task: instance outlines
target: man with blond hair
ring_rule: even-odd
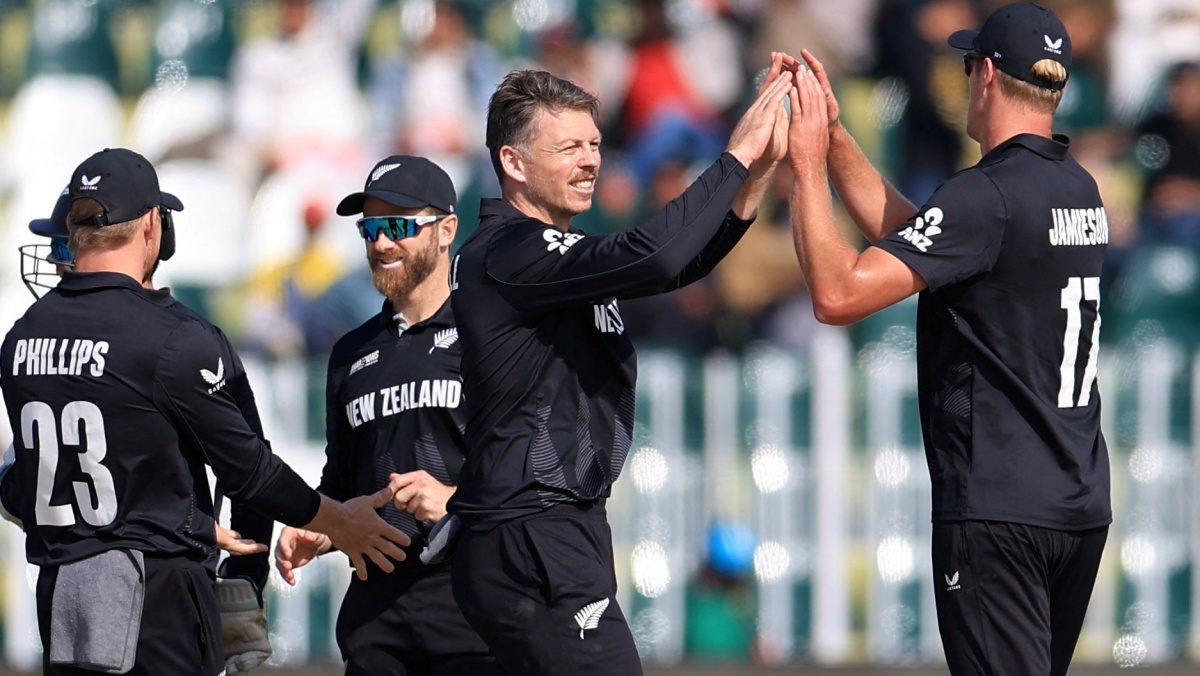
[[[321,496],[275,455],[248,424],[229,390],[226,367],[234,358],[202,322],[162,306],[144,288],[161,253],[164,208],[181,210],[179,199],[160,190],[155,170],[144,157],[125,149],[109,149],[89,157],[72,173],[70,243],[76,266],[13,326],[0,348],[0,381],[11,426],[17,433],[15,455],[0,503],[24,524],[28,561],[40,567],[36,595],[45,674],[131,673],[216,675],[224,669],[212,569],[206,565],[216,546],[213,506],[204,465],[209,465],[231,499],[243,501],[273,519],[329,534],[334,544],[351,555],[360,577],[366,577],[365,556],[386,572],[394,569],[387,557],[402,561],[410,538],[383,522],[373,511],[391,500],[395,486],[343,504]]]
[[[979,29],[954,32],[948,42],[963,51],[970,96],[966,132],[981,145],[982,160],[946,181],[920,210],[906,200],[874,169],[838,120],[839,108],[820,63],[805,52],[810,71],[789,58],[797,71],[788,151],[795,173],[791,203],[796,251],[811,290],[816,316],[825,323],[849,324],[914,294],[920,294],[917,321],[918,398],[933,498],[933,570],[939,626],[951,674],[1060,675],[1067,671],[1083,622],[1111,519],[1108,455],[1100,424],[1100,401],[1096,380],[1100,319],[1100,275],[1108,236],[1107,217],[1094,180],[1070,155],[1067,138],[1050,132],[1071,64],[1071,41],[1059,19],[1036,4],[1019,3],[998,8]],[[872,246],[859,253],[834,227],[829,181]]]

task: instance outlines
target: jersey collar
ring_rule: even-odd
[[[85,292],[107,288],[122,288],[144,292],[143,287],[126,274],[114,272],[99,272],[83,273],[66,271],[56,288],[64,291],[75,292]]]
[[[423,327],[445,328],[455,326],[450,302],[448,298],[439,309],[432,316],[421,322],[407,327],[404,332],[409,333],[416,329]],[[381,328],[386,329],[394,327],[394,318],[396,313],[389,300],[384,300],[379,318]]]
[[[1049,160],[1060,161],[1066,158],[1069,148],[1070,141],[1069,137],[1063,134],[1054,134],[1051,139],[1037,134],[1023,133],[1015,136],[1002,143],[988,153],[983,159],[992,159],[998,156],[1013,146],[1021,146],[1028,149]]]

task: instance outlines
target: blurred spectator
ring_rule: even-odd
[[[41,75],[86,75],[102,81],[115,91],[120,88],[120,77],[116,50],[110,32],[113,2],[82,2],[78,0],[41,0],[33,3],[33,20],[30,50],[27,61],[27,76],[31,79]]]
[[[874,56],[875,45],[871,39],[871,23],[877,4],[876,0],[838,0],[836,11],[830,11],[829,2],[821,0],[768,0],[758,20],[752,49],[743,56],[751,68],[757,68],[771,51],[782,51],[798,55],[803,47],[819,55],[831,79],[836,81],[841,75],[861,73],[868,69]]]
[[[280,20],[277,34],[242,44],[236,53],[232,71],[234,131],[244,145],[253,150],[264,173],[312,162],[354,165],[361,151],[367,128],[367,110],[357,85],[357,58],[366,28],[375,10],[375,0],[280,0]]]
[[[965,128],[967,97],[967,81],[963,74],[961,54],[947,48],[946,39],[955,30],[964,26],[977,26],[981,23],[968,0],[883,0],[876,18],[877,70],[879,75],[898,77],[907,88],[908,102],[899,131],[899,158],[889,163],[897,180],[897,186],[906,197],[917,204],[923,203],[939,185],[962,165],[963,147],[961,129]]]
[[[619,116],[628,85],[631,65],[631,52],[623,42],[607,38],[584,38],[577,23],[565,22],[544,31],[539,42],[538,67],[570,81],[598,97],[601,102],[599,127],[607,135],[619,121]],[[617,135],[611,135],[614,141]]]
[[[666,0],[639,0],[641,31],[633,46],[628,87],[624,98],[623,127],[632,172],[640,185],[647,184],[665,160],[684,158],[689,161],[712,161],[722,152],[728,133],[720,114],[742,94],[742,79],[738,55],[740,47],[731,29],[714,16],[701,16],[685,31],[677,32],[669,20]]]
[[[360,269],[347,275],[341,250],[328,244],[322,236],[329,212],[328,206],[322,198],[314,196],[303,206],[305,237],[303,248],[293,261],[252,272],[247,292],[245,338],[251,349],[275,358],[309,355],[327,355],[338,338],[376,312],[378,304],[369,273]]]
[[[1055,117],[1055,130],[1072,135],[1072,152],[1079,156],[1081,144],[1088,145],[1088,133],[1103,131],[1113,122],[1108,99],[1108,41],[1115,19],[1112,0],[1052,0],[1044,4],[1059,16],[1071,37],[1072,57],[1070,79]],[[1106,152],[1116,151],[1110,144]]]
[[[819,324],[813,314],[811,302],[801,270],[796,265],[788,199],[791,190],[792,172],[789,164],[782,163],[775,175],[771,190],[754,224],[735,248],[714,272],[715,285],[723,306],[728,308],[727,331],[741,337],[738,344],[753,340],[765,340],[797,350],[806,349],[813,332]]]
[[[169,159],[204,157],[209,158],[220,155],[231,128],[231,94],[228,80],[235,46],[234,0],[166,0],[159,8],[153,42],[154,84],[141,95],[130,123],[130,135],[134,146],[152,162]],[[241,173],[254,174],[258,167],[253,167]]]
[[[1200,63],[1181,63],[1170,68],[1167,74],[1163,109],[1146,120],[1139,128],[1135,149],[1139,160],[1148,169],[1143,197],[1139,244],[1178,244],[1200,251]]]
[[[1145,102],[1150,98],[1159,74],[1171,63],[1200,60],[1200,4],[1193,0],[1115,0],[1118,19],[1110,40],[1113,53],[1121,55],[1111,63],[1111,97],[1116,115],[1127,124],[1134,123]]]
[[[756,657],[757,619],[757,603],[753,574],[753,560],[756,543],[754,535],[746,525],[734,522],[717,522],[708,528],[706,555],[703,565],[688,586],[685,604],[685,654],[689,660],[712,662],[747,662]]]
[[[402,154],[424,156],[444,168],[460,191],[470,184],[493,174],[484,143],[484,128],[488,99],[505,72],[503,63],[496,51],[476,37],[456,2],[440,0],[431,4],[432,16],[420,15],[406,22],[412,41],[410,49],[384,58],[377,68],[370,87],[370,99],[374,126],[383,146],[378,154]]]

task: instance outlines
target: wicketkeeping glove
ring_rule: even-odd
[[[265,662],[272,654],[262,593],[250,579],[245,577],[218,577],[216,591],[221,620],[226,674],[230,676],[246,673]]]

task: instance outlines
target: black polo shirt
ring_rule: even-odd
[[[16,502],[27,532],[27,557],[38,566],[72,562],[112,548],[130,548],[160,555],[183,555],[201,562],[214,553],[213,508],[204,466],[207,462],[231,499],[245,501],[272,518],[294,525],[308,524],[319,509],[319,496],[268,448],[246,422],[227,386],[232,356],[203,323],[160,306],[134,279],[120,273],[69,273],[14,324],[0,348],[0,384],[15,438],[16,462],[5,483],[6,505]]]
[[[466,418],[460,369],[461,345],[448,300],[431,318],[402,329],[389,302],[384,303],[383,311],[341,338],[334,346],[329,362],[326,395],[327,459],[318,491],[341,501],[376,492],[388,484],[390,474],[424,470],[445,485],[456,485],[463,462],[463,430]],[[418,524],[413,515],[388,504],[379,511],[385,521],[412,537],[405,562],[395,562],[399,571],[428,572],[418,558],[430,524]]]
[[[452,267],[453,309],[463,341],[462,369],[468,409],[467,440],[468,456],[452,507],[469,525],[480,526],[536,512],[562,502],[591,504],[608,495],[622,468],[632,440],[635,403],[636,357],[618,308],[618,300],[651,295],[679,288],[704,276],[733,248],[750,225],[728,211],[748,172],[727,152],[678,197],[636,230],[605,235],[589,235],[573,227],[565,231],[527,216],[500,200],[482,201],[479,228],[460,249]]]
[[[918,395],[925,447],[933,485],[933,520],[997,520],[1064,529],[1084,529],[1111,523],[1109,461],[1101,427],[1100,399],[1096,381],[1100,323],[1100,276],[1108,238],[1108,220],[1095,181],[1069,154],[1067,138],[1020,134],[990,151],[975,166],[960,172],[943,184],[913,218],[877,243],[922,276],[929,289],[920,294],[918,309]]]

